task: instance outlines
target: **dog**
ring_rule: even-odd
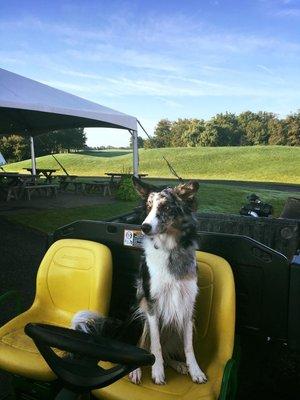
[[[190,375],[192,380],[197,383],[204,383],[208,380],[196,361],[193,346],[193,312],[198,291],[197,280],[197,267],[195,254],[196,244],[196,221],[192,215],[196,208],[196,194],[200,185],[195,180],[185,184],[181,184],[174,188],[166,188],[160,191],[136,178],[132,180],[137,191],[144,200],[144,208],[146,216],[141,226],[144,236],[143,242],[144,256],[140,266],[140,274],[137,285],[138,314],[144,318],[144,329],[138,346],[150,350],[155,356],[156,360],[152,368],[152,380],[157,384],[165,384],[164,364],[171,367],[180,373]],[[141,368],[132,372],[129,376],[132,382],[137,384],[141,382]]]
[[[181,374],[189,374],[195,383],[204,383],[208,380],[196,361],[193,346],[193,312],[198,291],[197,280],[197,267],[195,254],[196,244],[196,221],[192,215],[196,208],[196,196],[199,186],[195,181],[179,185],[174,188],[165,188],[161,190],[134,177],[133,182],[136,190],[143,199],[145,218],[141,226],[144,235],[143,240],[144,255],[141,262],[136,287],[137,308],[134,315],[143,321],[143,330],[138,346],[151,351],[155,356],[155,362],[152,367],[152,379],[155,384],[165,384],[164,365],[171,367]],[[72,328],[99,335],[110,335],[119,330],[113,328],[114,322],[89,311],[81,311],[74,316],[72,323]],[[140,384],[142,374],[139,368],[130,373],[129,378],[134,384]]]

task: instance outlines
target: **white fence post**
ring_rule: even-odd
[[[137,131],[133,130],[131,131],[130,131],[132,136],[133,154],[133,173],[135,177],[138,177],[139,167],[139,163],[138,144],[138,135]]]
[[[35,153],[34,144],[34,140],[32,136],[30,136],[30,140],[31,156],[32,173],[32,175],[36,176],[36,164]]]

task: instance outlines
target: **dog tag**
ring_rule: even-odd
[[[123,244],[126,246],[141,248],[142,246],[142,241],[143,235],[141,230],[124,230],[124,240]]]

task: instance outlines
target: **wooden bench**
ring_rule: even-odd
[[[111,194],[110,182],[108,181],[101,181],[103,182],[97,181],[93,181],[91,182],[84,182],[84,190],[86,193],[97,192],[103,193],[101,194],[104,196],[109,195],[111,196],[112,192]]]
[[[67,176],[63,175],[65,176],[60,176],[58,177],[59,181],[59,190],[63,192],[73,189],[75,193],[81,193],[85,191],[85,183],[82,181],[78,181],[76,180],[77,176]]]
[[[22,192],[22,187],[19,185],[15,186],[8,186],[6,189],[6,201],[10,201],[12,199],[18,200]]]
[[[73,185],[74,187],[75,192],[76,190],[76,181],[77,175],[56,175],[55,178],[57,178],[59,182],[59,190],[62,191],[67,191],[69,187],[69,186]]]
[[[74,187],[75,193],[81,193],[85,192],[85,183],[82,181],[76,181],[71,183],[75,186]]]
[[[38,192],[41,196],[44,192],[46,196],[51,196],[49,195],[56,196],[57,194],[57,190],[59,186],[60,185],[48,184],[42,185],[28,185],[23,187],[23,191],[25,192],[25,195],[28,200],[31,200],[31,194],[35,192]]]

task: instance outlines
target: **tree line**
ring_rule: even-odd
[[[210,119],[206,121],[202,119],[179,119],[175,121],[171,121],[167,119],[161,119],[156,126],[153,138],[142,141],[145,148],[169,147],[186,147],[209,146],[241,146],[264,145],[277,145],[300,146],[300,111],[289,115],[285,118],[281,119],[277,117],[274,113],[260,111],[256,113],[250,111],[246,111],[238,115],[229,112],[217,114]]]
[[[139,147],[151,148],[168,147],[226,146],[279,145],[300,146],[300,111],[291,114],[284,118],[280,119],[273,113],[260,111],[256,113],[247,111],[237,115],[233,113],[220,113],[207,120],[192,118],[180,119],[173,121],[166,119],[160,120],[155,129],[153,137],[149,139],[138,138]],[[35,148],[36,156],[40,156],[54,153],[75,151],[87,148],[86,143],[86,135],[83,127],[63,130],[54,131],[47,134],[36,136],[35,141]],[[8,162],[19,161],[30,157],[30,149],[29,138],[15,134],[0,137],[0,151]],[[132,147],[132,138],[130,138],[130,147]]]
[[[86,136],[83,128],[74,128],[72,129],[68,129],[56,131],[41,135],[34,138],[36,156],[41,156],[54,153],[75,151],[83,149],[86,147]],[[30,157],[30,148],[29,137],[26,137],[15,134],[16,135],[11,135],[0,137],[0,151],[8,162],[14,162],[26,159]]]

